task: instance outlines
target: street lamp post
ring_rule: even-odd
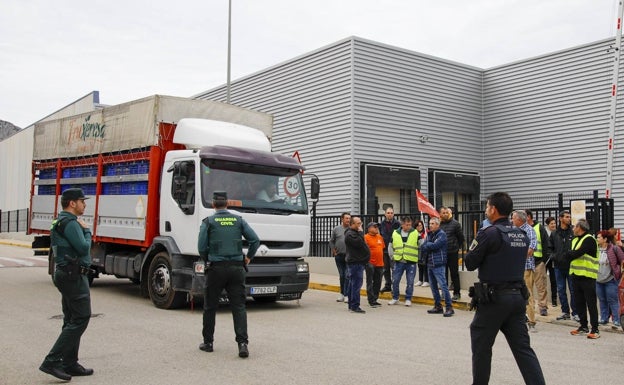
[[[231,0],[229,0],[228,19],[228,40],[227,63],[227,72],[226,101],[229,105],[230,101],[230,93],[231,83],[230,79],[231,65]]]

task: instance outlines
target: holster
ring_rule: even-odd
[[[493,302],[493,294],[492,290],[487,283],[479,282],[474,282],[474,296],[476,299],[477,304],[488,304]]]

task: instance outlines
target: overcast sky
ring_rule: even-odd
[[[227,28],[228,0],[0,0],[0,119],[25,127],[94,90],[100,91],[100,101],[105,104],[117,104],[156,94],[191,96],[225,83],[227,64]],[[232,81],[353,35],[481,68],[487,68],[615,36],[616,0],[232,0]]]

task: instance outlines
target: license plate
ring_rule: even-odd
[[[273,294],[277,293],[277,287],[275,286],[267,286],[263,287],[251,287],[250,292],[250,294],[254,295],[261,294]]]

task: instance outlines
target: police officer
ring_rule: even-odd
[[[475,316],[470,326],[471,338],[473,385],[489,384],[491,368],[492,347],[499,330],[504,333],[526,384],[546,384],[536,355],[530,345],[530,341],[525,321],[525,312],[527,293],[523,278],[528,247],[528,237],[519,228],[513,228],[508,218],[513,208],[512,198],[506,193],[498,192],[488,196],[485,213],[492,226],[480,229],[465,258],[465,263],[468,270],[472,271],[478,268],[479,283],[475,284],[476,295],[479,299]]]
[[[62,331],[48,354],[45,358],[39,369],[44,372],[65,381],[71,380],[72,376],[88,376],[94,373],[93,369],[85,368],[78,363],[78,354],[81,337],[88,325],[91,315],[91,310],[89,284],[87,275],[91,264],[90,250],[91,244],[91,232],[88,224],[77,218],[83,214],[86,206],[85,197],[82,190],[78,188],[66,189],[62,194],[61,199],[62,211],[52,223],[51,232],[51,246],[54,258],[55,268],[53,279],[55,285],[62,295],[62,308],[64,316]]]
[[[202,333],[204,342],[199,346],[200,351],[213,352],[213,343],[216,312],[221,294],[224,288],[227,293],[233,318],[234,326],[239,352],[239,357],[246,358],[249,354],[248,347],[247,320],[245,304],[246,300],[245,286],[246,266],[254,256],[259,246],[260,241],[256,234],[243,218],[228,211],[227,206],[227,192],[215,192],[213,194],[213,206],[216,210],[215,214],[204,219],[200,227],[198,242],[198,249],[200,257],[206,262],[205,276],[206,280],[204,300],[203,329]],[[243,256],[242,243],[242,236],[246,239],[249,245],[247,255]]]

